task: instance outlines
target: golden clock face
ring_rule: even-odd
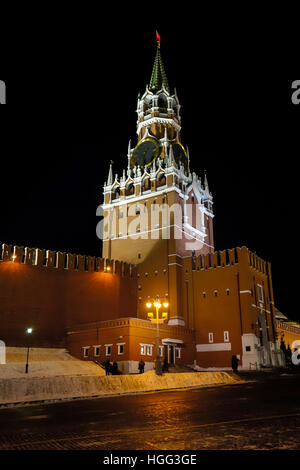
[[[185,169],[187,169],[188,161],[187,156],[185,150],[183,146],[180,142],[176,141],[178,142],[173,143],[172,145],[174,157],[176,163],[179,168],[180,164],[184,165]]]
[[[146,138],[146,139],[138,143],[133,152],[133,158],[135,166],[146,167],[152,165],[153,160],[157,158],[159,154],[159,142],[154,138]]]

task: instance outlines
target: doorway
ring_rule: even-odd
[[[175,364],[175,347],[172,345],[168,345],[168,361],[171,365]]]

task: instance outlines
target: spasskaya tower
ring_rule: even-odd
[[[138,96],[137,107],[137,139],[134,145],[129,141],[127,156],[127,164],[121,176],[113,173],[113,168],[111,163],[107,180],[104,184],[104,214],[103,257],[140,265],[141,272],[140,276],[147,285],[150,273],[154,271],[154,278],[147,288],[149,295],[170,295],[173,290],[172,308],[175,309],[174,315],[178,318],[177,297],[176,290],[180,289],[181,269],[181,258],[214,252],[213,228],[213,199],[209,189],[206,174],[202,180],[192,169],[189,149],[181,141],[181,128],[180,103],[175,89],[171,92],[162,60],[160,36],[157,32],[157,48],[150,81],[143,94]],[[139,290],[145,289],[139,284]]]

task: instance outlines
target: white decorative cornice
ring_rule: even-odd
[[[157,197],[158,193],[168,193],[173,191],[177,192],[179,196],[183,199],[185,197],[181,190],[179,188],[172,186],[173,187],[168,187],[162,186],[164,187],[158,187],[155,192],[149,191],[151,192],[147,191],[145,193],[141,193],[138,197],[137,195],[126,196],[125,199],[119,200],[115,200],[110,203],[106,204],[102,204],[102,208],[105,210],[111,208],[113,207],[111,206],[120,206],[128,204],[128,202],[132,202],[132,200],[134,200],[138,201],[147,199],[147,200],[152,197]]]
[[[144,127],[148,127],[152,124],[158,123],[163,124],[169,125],[168,124],[173,126],[178,133],[181,129],[181,128],[177,122],[173,119],[167,118],[158,117],[154,117],[150,119],[149,119],[146,121],[139,122],[137,128],[137,134],[139,134],[141,129]]]

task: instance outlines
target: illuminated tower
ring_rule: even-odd
[[[122,176],[114,175],[111,163],[107,180],[104,184],[104,216],[103,257],[121,260],[140,265],[140,290],[148,289],[150,295],[171,296],[173,290],[172,307],[174,318],[180,318],[180,308],[177,304],[176,290],[180,290],[181,274],[181,258],[214,252],[213,229],[213,200],[209,189],[206,174],[202,185],[200,177],[191,171],[189,150],[181,142],[181,128],[180,105],[176,91],[171,93],[161,56],[160,37],[157,32],[157,50],[150,81],[143,95],[138,97],[137,108],[137,143],[133,149],[129,140],[127,159],[127,168],[123,170]],[[152,279],[151,285],[146,281]]]

